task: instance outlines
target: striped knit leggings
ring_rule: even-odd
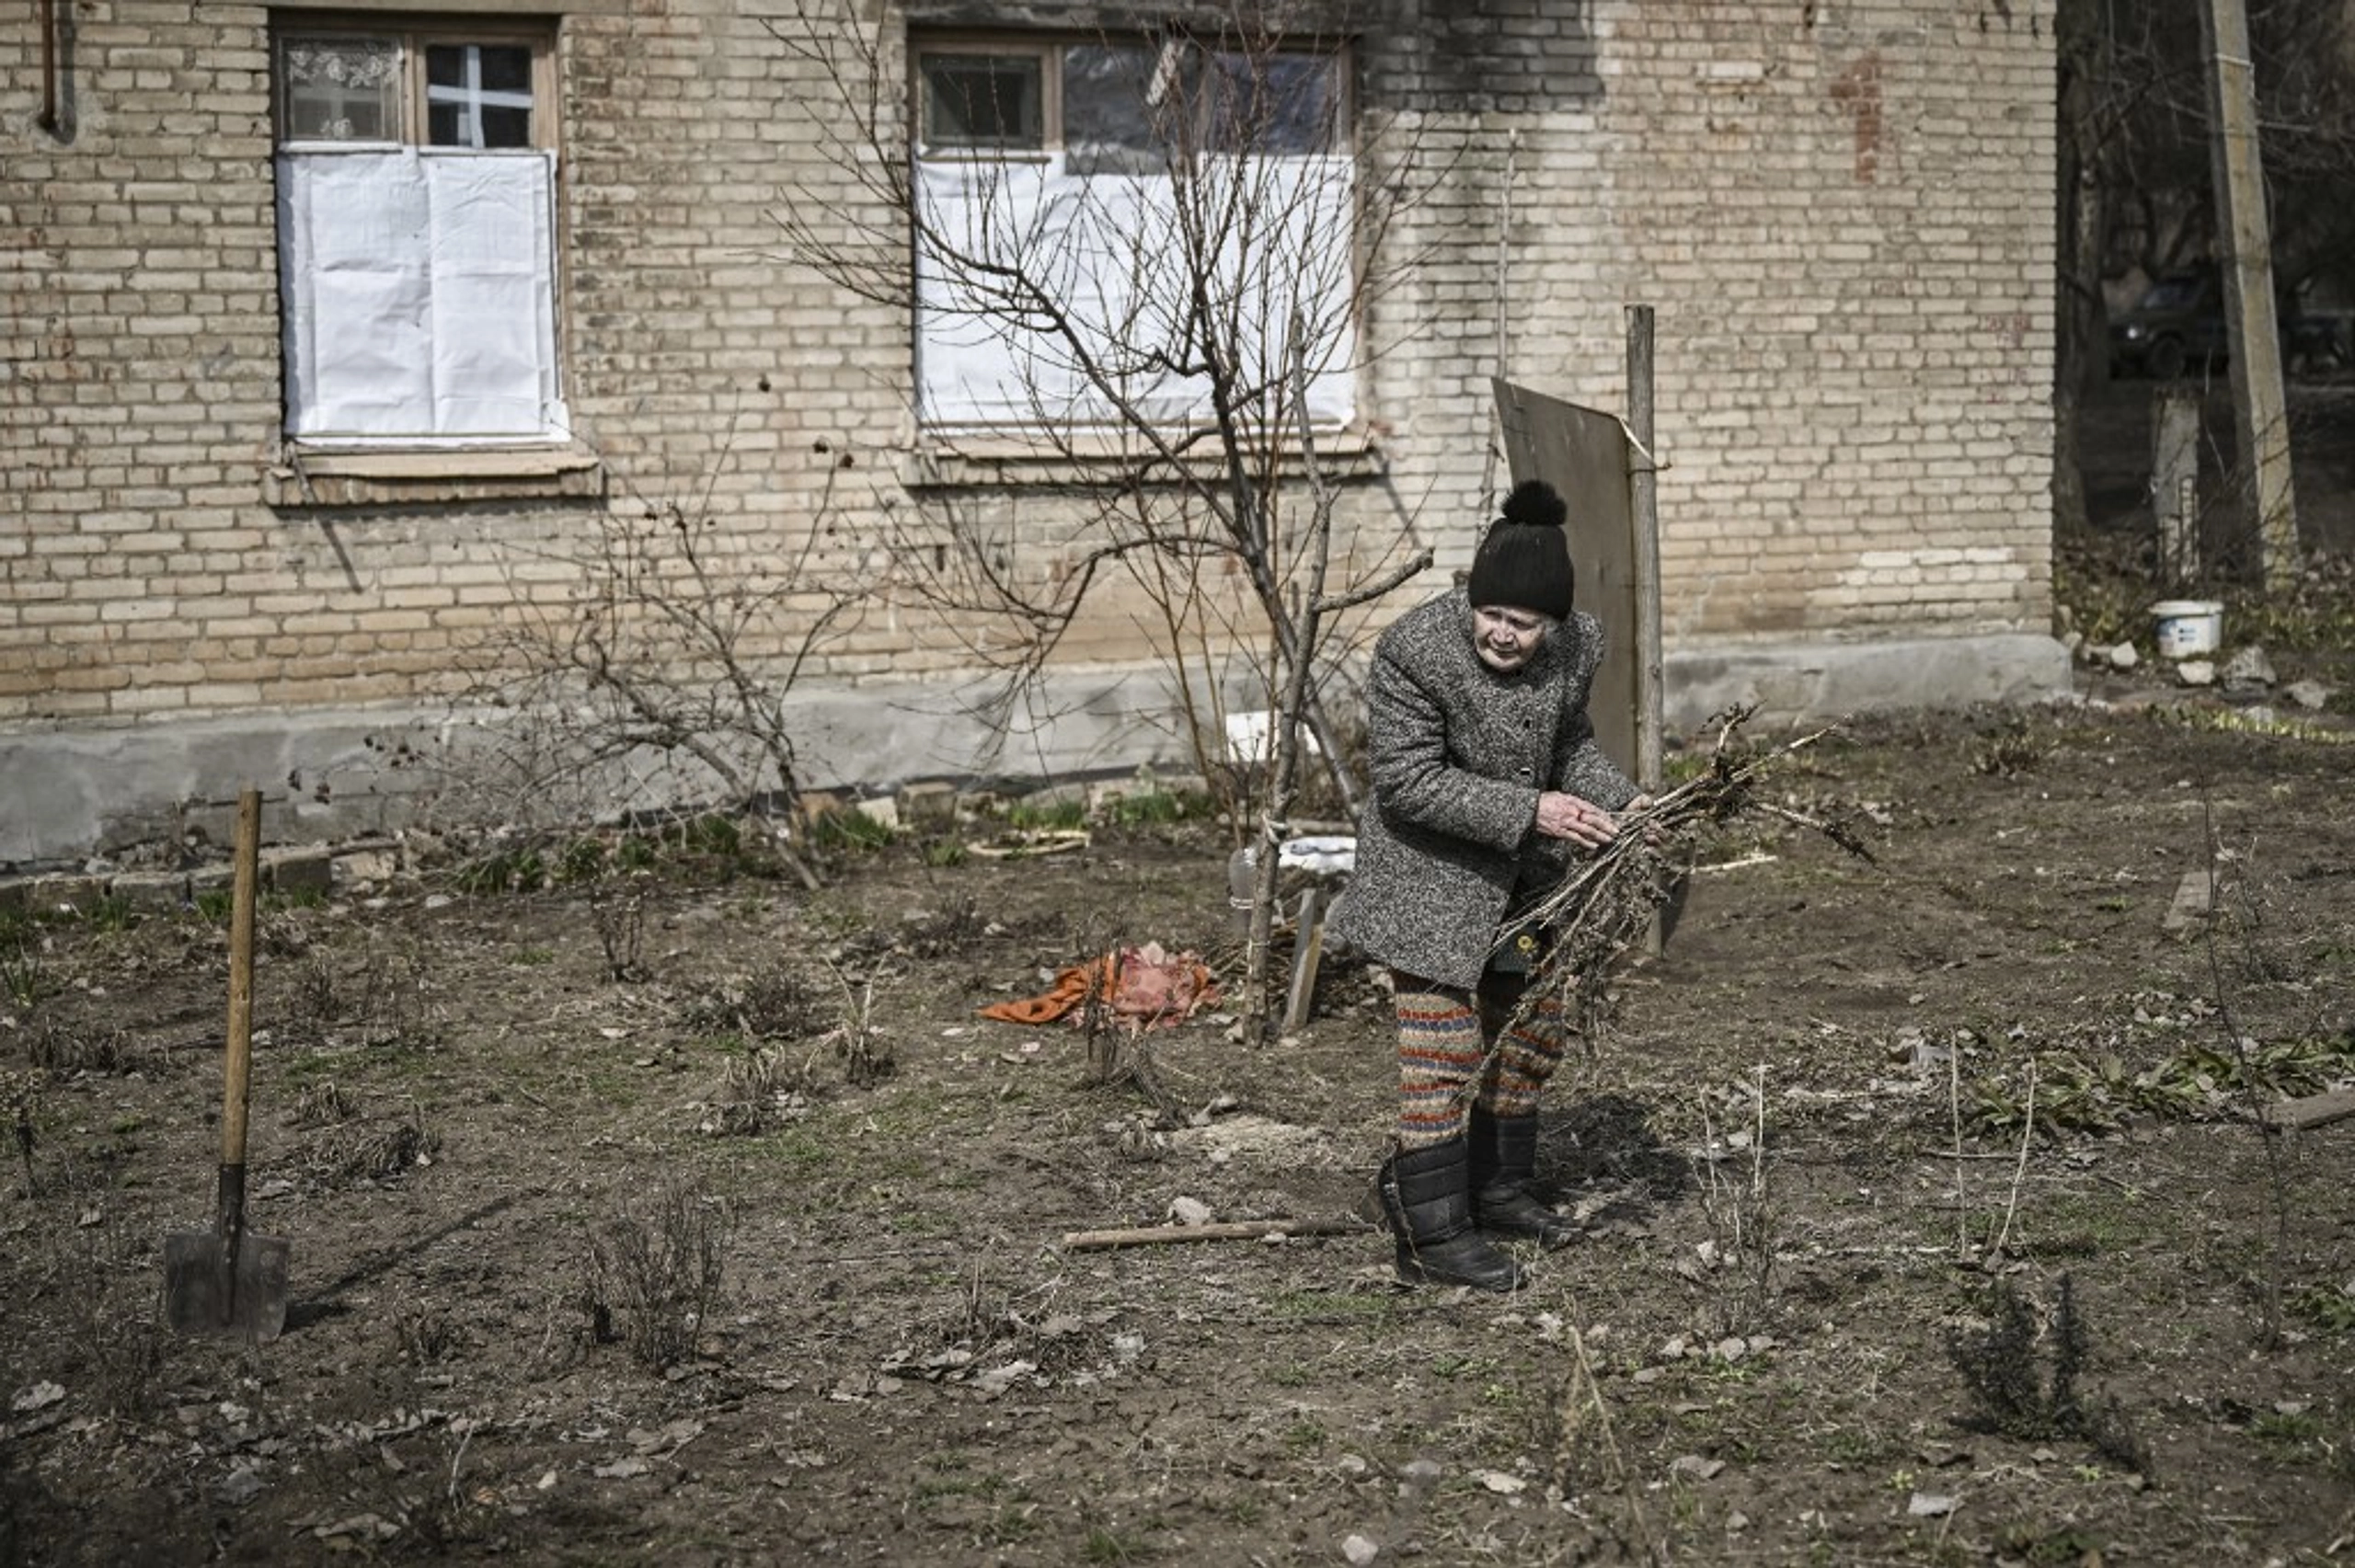
[[[1498,1037],[1526,986],[1526,976],[1486,973],[1476,993],[1393,971],[1398,1036],[1399,1109],[1396,1141],[1402,1150],[1437,1146],[1464,1134],[1472,1104],[1502,1117],[1534,1115],[1540,1092],[1561,1060],[1566,1031],[1558,1002],[1549,998],[1527,1019]]]

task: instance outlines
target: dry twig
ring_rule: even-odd
[[[1674,853],[1682,835],[1699,825],[1724,822],[1745,812],[1760,812],[1820,833],[1851,853],[1870,861],[1871,853],[1851,821],[1812,817],[1759,797],[1752,784],[1773,765],[1837,730],[1831,725],[1771,750],[1742,755],[1729,750],[1733,735],[1755,709],[1730,708],[1711,720],[1717,731],[1707,768],[1643,808],[1622,815],[1616,838],[1576,864],[1569,875],[1513,929],[1533,925],[1545,929],[1551,940],[1516,1017],[1532,1014],[1545,999],[1557,1001],[1569,1018],[1590,1020],[1598,1013],[1608,980],[1629,948],[1646,940],[1653,916],[1671,900],[1682,874]]]

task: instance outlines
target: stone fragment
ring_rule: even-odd
[[[266,849],[258,854],[262,886],[281,894],[297,893],[327,894],[333,883],[333,853],[322,848],[304,846]]]
[[[190,901],[189,878],[182,873],[122,873],[111,879],[110,889],[111,895],[131,910],[145,912],[170,913],[178,911]]]
[[[1442,1468],[1437,1461],[1425,1458],[1419,1458],[1406,1463],[1399,1471],[1399,1481],[1402,1493],[1409,1494],[1427,1493],[1437,1484],[1444,1473]]]
[[[945,830],[954,826],[956,820],[958,795],[955,785],[944,782],[909,784],[899,792],[898,808],[901,820],[918,831]]]
[[[104,901],[108,889],[108,879],[96,876],[63,875],[35,877],[29,898],[29,909],[43,914],[54,914],[70,910],[77,914],[87,914]]]
[[[383,849],[341,853],[334,858],[333,870],[335,881],[350,886],[377,887],[390,882],[397,872],[399,864],[396,853]]]
[[[2222,669],[2222,680],[2228,689],[2269,688],[2277,682],[2276,673],[2263,649],[2254,645],[2236,649]]]

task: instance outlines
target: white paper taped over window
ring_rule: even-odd
[[[564,437],[566,421],[557,393],[554,321],[553,155],[542,150],[450,153],[400,148],[287,153],[279,159],[279,211],[290,434],[303,439],[372,441],[541,441]]]
[[[1209,412],[1207,378],[1171,369],[1201,357],[1185,313],[1197,272],[1233,304],[1246,381],[1264,381],[1288,415],[1289,331],[1295,308],[1304,322],[1310,418],[1338,427],[1355,412],[1351,164],[1340,157],[1204,158],[1184,191],[1166,175],[1072,175],[1059,152],[1039,162],[919,160],[917,199],[936,242],[917,244],[918,350],[923,419],[933,426],[1095,427],[1122,423],[1121,405],[1151,422],[1200,419]],[[1036,291],[1025,292],[990,267],[1005,267]],[[1205,230],[1215,251],[1189,260]],[[1180,222],[1179,200],[1195,209],[1196,223]],[[1057,313],[1068,335],[1048,323],[1047,310]]]

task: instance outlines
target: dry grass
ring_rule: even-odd
[[[642,1207],[623,1206],[610,1220],[591,1230],[584,1303],[592,1320],[592,1338],[622,1340],[639,1365],[660,1373],[691,1356],[719,1299],[732,1226],[728,1207],[700,1190],[676,1184],[665,1185]]]

